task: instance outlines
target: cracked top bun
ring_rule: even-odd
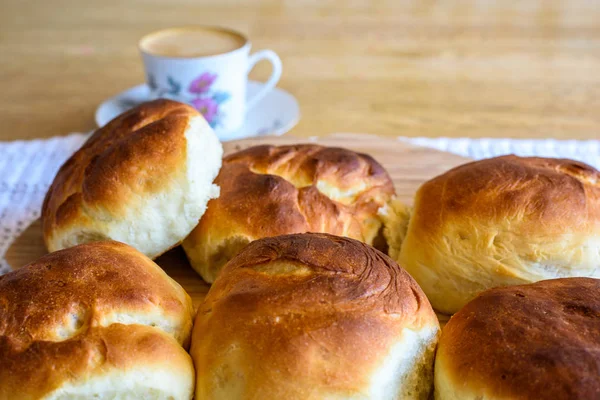
[[[383,247],[385,242],[380,234],[382,223],[376,212],[394,195],[393,183],[385,169],[370,156],[339,148],[327,147],[311,144],[276,146],[267,145],[255,146],[228,156],[224,159],[222,168],[215,182],[221,187],[220,197],[211,201],[199,224],[184,242],[183,246],[194,269],[208,282],[212,282],[226,262],[251,241],[261,238],[293,233],[320,232],[353,238],[378,247]]]

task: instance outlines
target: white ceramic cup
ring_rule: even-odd
[[[270,91],[275,87],[281,76],[282,68],[280,58],[272,50],[262,50],[250,55],[251,43],[244,35],[229,29],[217,27],[191,26],[157,31],[144,36],[139,43],[145,69],[147,83],[150,88],[153,98],[168,98],[190,104],[201,112],[220,138],[224,139],[242,126],[246,113]],[[165,55],[155,51],[150,45],[157,35],[180,35],[184,32],[195,32],[201,35],[208,32],[214,35],[231,35],[239,40],[239,47],[226,52],[209,55]],[[261,60],[268,60],[272,65],[272,72],[262,89],[251,98],[245,98],[249,71]]]

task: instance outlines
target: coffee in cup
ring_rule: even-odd
[[[177,28],[164,30],[145,36],[140,43],[140,47],[142,51],[156,56],[171,57],[204,57],[228,53],[244,46],[247,40],[244,37],[228,30],[213,28],[193,27],[195,28]]]

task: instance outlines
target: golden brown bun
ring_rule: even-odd
[[[156,100],[141,105],[117,117],[104,127],[97,130],[83,146],[61,167],[48,192],[42,210],[44,239],[49,252],[87,242],[111,239],[127,243],[153,259],[182,241],[197,224],[206,207],[208,200],[218,196],[218,187],[212,184],[221,165],[222,147],[215,134],[200,114],[190,106],[167,100]]]
[[[402,242],[399,256],[395,257],[420,284],[435,309],[447,313],[454,313],[480,292],[492,287],[529,283],[550,278],[578,276],[600,277],[600,173],[591,167],[579,162],[562,159],[524,158],[513,156],[505,156],[470,163],[456,168],[423,184],[417,192],[407,231]],[[403,224],[397,224],[399,230],[390,235],[397,237],[403,237]]]
[[[196,399],[316,399],[333,398],[356,399],[426,399],[431,389],[433,356],[439,329],[438,321],[426,297],[413,279],[388,256],[359,241],[325,234],[295,234],[257,240],[249,245],[227,264],[211,288],[197,315],[193,332],[191,353],[197,370]]]
[[[439,400],[510,399],[600,399],[600,280],[587,278],[565,278],[538,282],[533,284],[493,289],[484,292],[453,316],[444,328],[438,349],[435,367],[435,398]]]
[[[129,246],[116,242],[97,242],[74,247],[47,255],[24,267],[0,277],[0,399],[18,399],[107,398],[190,399],[193,393],[194,373],[192,362],[182,346],[189,344],[193,311],[190,298],[182,288],[149,259]]]
[[[382,224],[376,211],[387,202],[394,193],[392,181],[386,171],[370,156],[339,148],[331,148],[314,145],[270,146],[264,145],[250,148],[231,155],[224,159],[222,168],[215,182],[222,188],[220,197],[211,201],[199,224],[184,242],[183,246],[194,269],[209,283],[214,280],[225,263],[247,244],[255,239],[293,233],[321,232],[354,238],[369,244],[378,245],[377,240],[384,241],[379,235]]]

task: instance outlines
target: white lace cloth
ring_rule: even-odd
[[[44,140],[0,142],[0,275],[11,270],[3,256],[14,239],[32,222],[40,216],[40,209],[46,192],[60,166],[85,141],[87,134],[72,134],[64,137],[56,137]],[[430,138],[409,138],[401,137],[397,140],[450,152],[475,159],[485,158],[503,154],[515,154],[525,156],[536,155],[540,156],[570,158],[583,161],[600,169],[600,140],[576,141],[509,139]]]

